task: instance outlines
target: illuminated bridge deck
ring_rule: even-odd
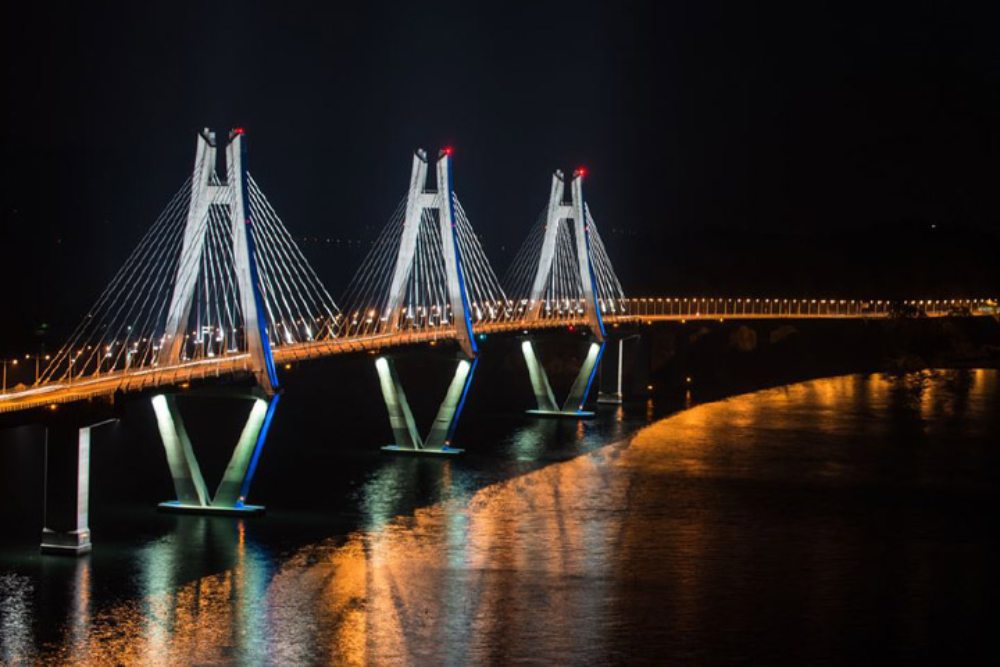
[[[656,322],[700,320],[769,320],[881,319],[899,316],[939,317],[956,316],[997,316],[997,301],[988,299],[918,300],[899,302],[884,300],[714,298],[632,298],[625,303],[626,314],[605,314],[603,319],[607,325],[650,324]],[[110,396],[118,392],[129,393],[183,386],[194,381],[252,374],[250,355],[245,352],[190,361],[172,366],[113,371],[67,380],[44,383],[0,395],[0,413],[8,413]],[[337,338],[273,346],[273,355],[277,365],[344,354],[373,352],[416,344],[454,340],[455,328],[444,326],[397,332]],[[536,320],[514,319],[474,323],[476,334],[514,333],[586,325],[585,318],[555,311]]]

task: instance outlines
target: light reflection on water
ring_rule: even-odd
[[[30,580],[26,577],[11,573],[0,573],[0,664],[13,664],[18,660],[30,657],[32,652],[31,618],[32,612],[30,600],[33,588]]]
[[[905,377],[847,376],[797,384],[697,406],[649,426],[628,439],[509,478],[489,481],[445,462],[400,458],[376,472],[357,493],[363,528],[276,555],[250,537],[245,523],[187,516],[173,532],[137,549],[134,566],[142,594],[97,605],[89,558],[76,562],[63,640],[41,647],[40,658],[64,663],[491,664],[512,661],[622,661],[635,652],[688,659],[823,658],[868,619],[877,626],[872,635],[893,640],[893,657],[925,652],[933,635],[931,600],[976,610],[975,587],[983,582],[947,571],[957,541],[967,543],[977,532],[948,524],[955,518],[925,506],[941,499],[962,505],[969,490],[994,492],[995,460],[976,439],[996,437],[997,372],[989,371],[916,373]],[[7,664],[32,655],[32,581],[0,572],[0,657]],[[560,425],[538,420],[511,439],[508,453],[515,459],[538,459]],[[432,471],[438,502],[401,516],[398,511],[413,497],[414,481]],[[191,579],[184,574],[187,564],[221,553],[232,558],[219,572]],[[973,573],[989,559],[966,548],[961,566]],[[950,582],[943,594],[935,577]],[[944,450],[966,442],[967,451]]]

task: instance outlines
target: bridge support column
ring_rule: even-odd
[[[457,361],[456,370],[426,438],[421,438],[400,380],[392,357],[382,356],[375,361],[381,388],[395,440],[394,444],[383,447],[385,451],[422,454],[458,454],[464,450],[451,447],[451,441],[478,363],[478,358],[469,359],[461,358]]]
[[[177,502],[185,505],[202,506],[207,505],[207,491],[200,468],[174,397],[169,395],[158,395],[151,398],[159,431],[165,450],[168,464],[174,484]]]
[[[175,486],[176,500],[162,503],[158,506],[165,511],[205,514],[263,514],[264,506],[245,504],[256,468],[280,395],[256,395],[251,397],[253,401],[250,412],[216,492],[210,497],[182,418],[173,395],[158,395],[153,397],[152,402],[159,430]]]
[[[618,405],[622,404],[624,396],[624,344],[629,341],[636,341],[629,354],[634,356],[631,366],[631,373],[636,376],[642,376],[641,367],[636,358],[643,358],[639,341],[643,338],[638,334],[632,334],[618,338],[616,368],[614,376],[614,390],[609,392],[599,391],[597,402],[601,404],[609,404]],[[601,363],[599,367],[599,372],[603,371],[607,363]],[[639,377],[632,377],[633,386]],[[599,390],[604,388],[603,384],[599,382]]]
[[[45,486],[44,523],[41,545],[42,553],[61,554],[78,556],[89,553],[92,547],[89,525],[89,507],[90,427],[79,428],[68,425],[47,426],[45,448]]]
[[[594,416],[594,412],[583,410],[605,346],[605,342],[591,342],[583,363],[561,409],[557,405],[546,371],[538,359],[531,339],[522,340],[521,348],[529,373],[538,409],[528,410],[528,414],[543,416],[581,418]]]
[[[617,347],[617,368],[615,377],[616,381],[615,390],[611,392],[600,391],[601,387],[599,385],[599,390],[597,402],[600,404],[607,404],[618,405],[622,404],[623,400],[622,382],[623,378],[623,353],[624,339],[619,339]]]
[[[91,426],[83,427],[63,423],[46,426],[45,446],[44,523],[41,545],[41,553],[79,556],[90,552],[92,547],[89,525],[89,485]]]

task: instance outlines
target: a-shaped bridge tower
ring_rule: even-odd
[[[167,509],[218,512],[259,512],[261,507],[244,504],[257,461],[278,401],[278,381],[269,336],[256,248],[258,210],[252,205],[249,175],[246,164],[246,139],[242,130],[231,131],[226,149],[226,179],[219,179],[216,168],[218,147],[215,133],[205,130],[197,136],[196,155],[181,248],[157,359],[158,366],[175,366],[190,356],[188,331],[194,336],[226,337],[221,326],[203,325],[199,319],[192,328],[192,309],[199,286],[205,301],[232,302],[234,313],[237,306],[242,317],[230,323],[230,334],[238,339],[234,343],[245,349],[256,386],[248,392],[235,395],[253,400],[251,411],[216,492],[210,497],[174,395],[160,393],[151,400],[178,498],[161,506]],[[233,280],[214,289],[207,282],[213,270],[220,277],[228,273]]]
[[[584,409],[605,345],[606,332],[603,319],[606,314],[623,314],[625,306],[624,294],[583,196],[584,169],[577,169],[571,181],[568,201],[564,174],[558,170],[553,175],[548,204],[514,260],[506,280],[509,295],[514,301],[518,317],[527,323],[544,320],[554,323],[565,322],[571,326],[582,319],[590,332],[591,340],[578,373],[562,406],[558,404],[547,374],[537,355],[533,340],[526,336],[521,345],[538,408],[528,411],[537,415],[580,417],[594,414]]]
[[[385,227],[344,296],[345,336],[382,336],[396,343],[427,340],[429,335],[442,340],[454,340],[458,347],[456,368],[427,436],[421,436],[397,371],[395,356],[381,353],[375,363],[395,442],[384,449],[394,451],[447,454],[461,452],[450,444],[478,363],[478,351],[472,323],[485,320],[492,321],[509,313],[508,302],[453,189],[451,167],[452,151],[447,147],[437,154],[435,188],[428,188],[428,156],[422,149],[414,153],[408,194]]]

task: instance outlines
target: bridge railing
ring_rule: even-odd
[[[627,298],[628,317],[639,320],[714,318],[881,318],[897,316],[929,317],[985,314],[995,311],[997,304],[993,299],[887,300],[841,299],[747,298],[689,297],[665,297],[643,298]]]
[[[537,301],[527,299],[513,300],[509,301],[509,316],[503,319],[516,322],[531,319],[537,311],[537,318],[544,320],[561,321],[586,318],[586,300],[582,298],[541,299],[540,307]],[[603,316],[623,316],[628,314],[628,299],[623,298],[607,299],[598,299],[598,308]]]
[[[602,314],[610,322],[684,321],[690,319],[767,319],[930,317],[1000,315],[997,299],[957,299],[901,300],[671,297],[617,299],[613,304],[601,303]],[[0,395],[0,413],[112,394],[118,391],[139,391],[161,386],[181,386],[192,381],[253,371],[248,353],[239,353],[186,361],[171,367],[137,367],[107,370],[99,373],[40,382],[27,387],[20,383]],[[374,352],[385,348],[455,339],[455,323],[447,319],[424,318],[416,322],[406,322],[393,328],[379,326],[368,332],[357,331],[353,334],[272,346],[275,360],[283,364],[330,355],[357,352]],[[476,334],[510,332],[586,324],[582,303],[545,304],[538,318],[531,317],[525,304],[508,303],[472,316],[473,330]]]

